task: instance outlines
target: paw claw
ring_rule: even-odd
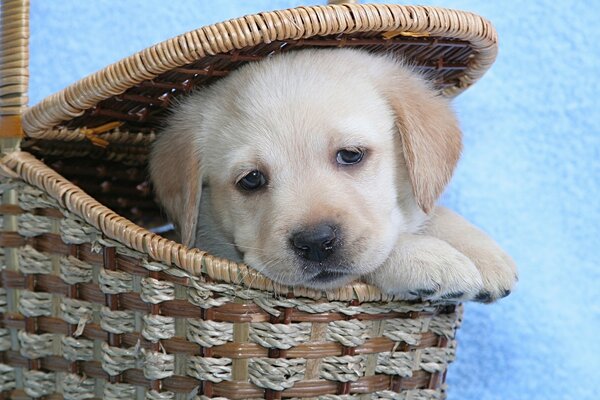
[[[485,303],[489,303],[493,301],[493,298],[491,293],[487,291],[480,291],[474,298],[474,300],[480,302]]]
[[[417,289],[419,290],[410,291],[409,293],[414,296],[421,297],[421,298],[424,297],[430,296],[436,293],[436,290],[434,289]]]
[[[458,299],[464,296],[465,292],[461,291],[456,291],[458,292],[453,292],[445,294],[446,295],[441,296],[441,299],[445,300],[449,300]]]

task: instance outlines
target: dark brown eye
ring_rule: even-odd
[[[364,151],[360,149],[351,149],[353,150],[346,149],[337,151],[336,160],[338,164],[345,165],[351,165],[359,163],[363,159]]]
[[[242,178],[242,179],[238,181],[238,185],[244,190],[248,191],[252,191],[256,190],[260,188],[266,184],[266,178],[262,172],[257,170],[253,170]]]

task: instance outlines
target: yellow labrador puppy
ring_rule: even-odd
[[[291,52],[246,65],[221,80],[186,97],[174,109],[151,154],[150,169],[157,196],[176,226],[183,243],[247,264],[279,283],[327,289],[361,278],[372,283],[385,292],[406,298],[478,300],[488,302],[510,294],[517,277],[514,263],[488,236],[449,210],[434,205],[452,175],[461,150],[461,133],[448,103],[411,69],[391,58],[354,50],[334,49]]]

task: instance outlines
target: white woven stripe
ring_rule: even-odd
[[[326,338],[330,341],[337,341],[345,346],[352,347],[356,347],[362,345],[368,339],[370,327],[364,322],[357,320],[349,320],[347,321],[342,320],[338,321],[333,321],[329,323]]]
[[[411,377],[412,375],[413,358],[411,353],[403,352],[386,352],[378,354],[377,364],[375,372],[390,375],[398,375],[402,377]]]
[[[165,392],[159,392],[152,390],[146,392],[145,396],[145,400],[167,400],[174,399],[175,397],[175,393],[167,391]]]
[[[169,317],[158,315],[150,315],[143,315],[143,323],[142,336],[149,341],[154,342],[165,339],[169,339],[175,336],[175,320],[173,317]]]
[[[309,299],[299,298],[283,299],[270,296],[266,296],[264,292],[245,290],[239,293],[241,297],[251,299],[268,313],[278,317],[282,313],[276,308],[296,308],[301,311],[313,314],[335,312],[339,312],[345,315],[352,316],[363,313],[370,314],[381,314],[393,312],[407,313],[412,312],[421,312],[430,313],[434,311],[435,307],[428,303],[416,303],[394,302],[376,303],[378,302],[366,303],[355,306],[350,306],[346,303],[333,301],[327,302],[321,302]],[[237,290],[236,286],[230,285],[234,294]]]
[[[396,342],[404,342],[410,345],[418,345],[421,340],[421,334],[424,330],[424,318],[411,319],[395,318],[386,321],[383,335]]]
[[[29,237],[33,237],[41,235],[41,234],[50,233],[52,228],[52,220],[48,217],[29,214],[22,214],[18,216],[18,225],[17,232],[22,236]]]
[[[250,339],[264,347],[268,348],[287,349],[309,341],[310,337],[311,323],[281,324],[266,323],[254,323],[250,325],[250,331],[249,335]]]
[[[135,399],[135,386],[128,384],[118,383],[114,384],[109,382],[104,383],[103,400],[112,400]]]
[[[448,350],[444,348],[427,348],[421,350],[420,365],[417,367],[431,373],[440,372],[444,371],[447,367],[449,361],[449,357]]]
[[[28,396],[36,398],[51,394],[56,391],[55,384],[56,379],[55,377],[55,373],[50,373],[34,370],[26,370],[23,372],[24,390]]]
[[[65,213],[66,217],[60,220],[59,232],[63,241],[68,244],[80,244],[94,242],[97,238],[101,236],[100,232],[95,228],[81,220],[71,213]]]
[[[188,363],[187,374],[200,380],[207,380],[214,383],[231,380],[231,366],[232,360],[228,358],[217,358],[193,356],[189,358]]]
[[[143,363],[143,370],[145,378],[152,380],[164,379],[173,375],[175,366],[174,363],[175,357],[173,354],[169,354],[142,349]]]
[[[364,375],[365,367],[365,357],[361,355],[355,356],[326,357],[322,360],[321,367],[320,376],[325,379],[341,382],[352,382],[357,380]]]
[[[23,209],[29,211],[38,208],[59,208],[56,200],[51,197],[45,192],[33,186],[20,182],[16,185],[16,189],[19,199],[19,206]]]
[[[142,267],[150,271],[163,271],[169,269],[169,266],[166,265],[162,263],[148,261],[148,259],[144,257],[147,256],[144,254],[141,261]]]
[[[49,274],[52,270],[52,264],[50,256],[38,251],[29,245],[27,245],[19,249],[19,268],[22,273],[27,274]]]
[[[11,347],[11,338],[9,329],[5,328],[0,328],[0,351],[6,351],[10,349]]]
[[[449,314],[442,314],[434,316],[431,320],[428,329],[440,336],[442,336],[448,339],[453,339],[455,335],[456,329],[458,327],[458,323],[456,313]]]
[[[1,289],[0,287],[0,313],[5,313],[7,310],[7,293],[6,289],[2,287]],[[0,260],[0,264],[2,261],[3,260]],[[1,271],[1,267],[0,269]]]
[[[206,309],[223,305],[232,301],[232,298],[227,296],[217,297],[219,298],[213,298],[213,292],[205,285],[199,284],[201,283],[197,283],[192,287],[188,288],[188,301],[193,304],[202,308]],[[171,269],[167,272],[169,272],[173,269]],[[191,280],[194,282],[194,279]]]
[[[141,284],[141,294],[140,296],[143,301],[148,302],[154,304],[158,304],[162,302],[175,299],[174,292],[174,283],[167,281],[163,281],[152,278],[147,277],[142,279]]]
[[[72,256],[61,257],[60,262],[60,276],[62,280],[69,284],[73,285],[81,283],[86,283],[92,281],[92,272],[93,270],[91,265]]]
[[[128,369],[135,368],[136,364],[136,358],[139,350],[135,347],[125,348],[112,347],[106,343],[102,343],[101,347],[102,355],[101,354],[102,369],[110,375],[112,376],[117,375]]]
[[[0,363],[0,392],[8,391],[13,390],[16,386],[16,376],[14,367],[9,366],[5,364]]]
[[[23,290],[20,295],[18,309],[24,316],[28,317],[51,316],[52,314],[52,296],[50,293],[40,292],[34,292],[27,290]]]
[[[20,330],[17,334],[20,345],[20,352],[25,358],[34,359],[45,357],[53,354],[52,344],[53,346],[53,334],[48,333],[44,334],[39,334],[27,333],[26,331]]]
[[[112,333],[119,334],[133,332],[135,328],[135,314],[131,311],[111,310],[107,307],[102,307],[100,311],[100,324],[102,329]]]
[[[293,387],[295,382],[302,380],[304,377],[305,363],[305,359],[287,359],[277,358],[273,359],[267,358],[256,358],[250,360],[248,370],[250,381],[260,387],[280,391]]]
[[[94,379],[81,376],[74,374],[66,374],[62,381],[63,396],[65,400],[82,400],[89,399],[94,397],[95,381]]]
[[[211,321],[205,321],[198,319],[187,319],[187,339],[204,347],[211,347],[224,344],[233,341],[233,324],[231,323]]]
[[[133,289],[133,278],[131,274],[119,271],[112,271],[104,269],[101,269],[98,279],[98,282],[103,293],[108,294],[117,294],[131,292]]]
[[[60,305],[60,309],[62,313],[62,318],[70,324],[79,324],[83,318],[87,321],[91,320],[91,317],[93,313],[92,303],[85,301],[74,299],[66,298],[62,298],[62,301]]]
[[[63,354],[64,358],[70,361],[83,360],[85,361],[93,359],[93,341],[85,339],[77,339],[69,336],[65,336],[61,339]]]

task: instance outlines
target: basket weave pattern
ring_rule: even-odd
[[[398,54],[423,71],[444,96],[455,96],[478,80],[494,61],[497,52],[496,33],[487,20],[470,13],[429,7],[349,4],[267,12],[215,24],[170,39],[117,62],[27,109],[29,9],[27,0],[5,0],[1,2],[0,69],[0,371],[0,399],[195,399],[313,398],[332,399],[443,399],[446,367],[455,357],[455,332],[461,319],[461,307],[454,304],[407,303],[398,301],[359,281],[328,292],[279,285],[248,267],[166,239],[143,228],[161,217],[146,178],[147,152],[170,105],[178,97],[222,77],[242,65],[279,53],[305,48],[350,47],[372,52]]]
[[[0,242],[5,269],[2,273],[0,336],[0,392],[11,392],[16,399],[21,388],[27,396],[38,398],[60,391],[65,399],[103,398],[108,399],[134,398],[139,391],[148,399],[186,398],[189,393],[198,392],[198,398],[223,397],[231,399],[336,396],[370,394],[368,398],[402,398],[437,399],[443,396],[441,385],[448,363],[454,358],[454,335],[459,315],[454,306],[393,302],[323,301],[291,296],[279,296],[229,283],[218,283],[155,260],[112,239],[61,205],[62,199],[55,199],[39,188],[18,179],[4,179],[1,191],[17,190],[18,204],[3,204],[0,209],[3,215]]]
[[[195,30],[158,44],[115,63],[47,98],[24,113],[23,123],[27,136],[22,144],[23,149],[43,159],[67,178],[74,181],[100,202],[129,219],[144,226],[160,224],[160,216],[145,175],[148,150],[169,107],[177,98],[225,76],[242,65],[281,53],[307,48],[352,48],[377,53],[393,54],[404,58],[424,74],[447,96],[455,96],[478,80],[494,60],[497,52],[495,32],[488,21],[471,13],[427,7],[374,4],[346,4],[334,6],[319,6],[267,12],[235,19]]]

